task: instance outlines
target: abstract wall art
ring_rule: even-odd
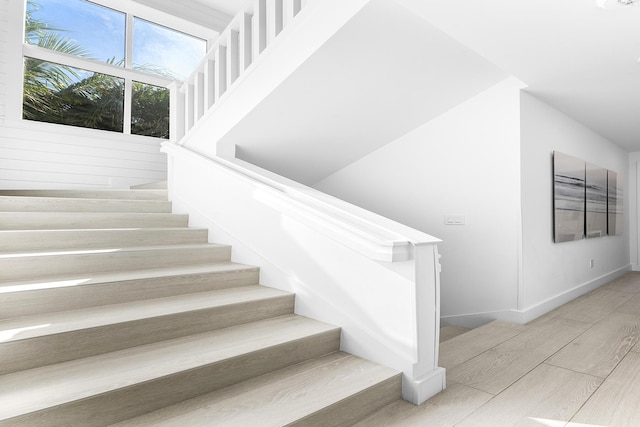
[[[620,235],[623,231],[623,190],[617,173],[613,171],[608,171],[608,196],[607,200],[608,218],[608,235]]]
[[[553,163],[554,220],[554,242],[563,242],[582,239],[584,235],[585,225],[585,161],[559,152],[554,152]]]
[[[561,152],[553,151],[553,197],[554,243],[579,240],[584,237],[593,238],[609,235],[619,235],[623,233],[623,192],[621,180],[617,173]]]
[[[585,183],[586,189],[586,238],[606,236],[607,232],[607,179],[608,173],[607,169],[588,163],[586,165],[586,179]]]

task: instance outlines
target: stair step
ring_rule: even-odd
[[[130,190],[126,189],[120,190],[97,190],[92,190],[0,190],[0,196],[44,197],[65,198],[78,198],[101,199],[125,199],[148,200],[167,200],[168,190],[156,189],[152,189]]]
[[[0,318],[9,318],[53,312],[79,309],[109,304],[115,304],[146,299],[160,298],[177,295],[204,292],[220,289],[258,284],[260,270],[256,267],[226,262],[203,266],[192,266],[104,273],[79,276],[71,276],[58,279],[46,279],[15,282],[10,285],[0,286]]]
[[[159,200],[132,200],[110,199],[69,198],[43,197],[0,196],[0,212],[124,212],[128,212],[171,213],[171,202]]]
[[[144,414],[287,366],[337,351],[339,346],[340,330],[335,327],[294,315],[288,315],[191,336],[10,374],[0,377],[0,424],[4,419],[13,426],[89,425],[94,426],[107,425]]]
[[[47,365],[153,343],[293,313],[293,294],[257,285],[193,294],[76,310],[44,314],[0,321],[0,351],[3,355],[3,362],[0,366],[0,375]]]
[[[15,280],[24,280],[40,277],[59,277],[67,275],[75,275],[127,270],[128,269],[148,269],[177,266],[204,264],[230,260],[231,246],[206,243],[186,245],[137,247],[113,249],[92,249],[80,251],[52,252],[35,253],[31,252],[0,255],[0,283]]]
[[[377,409],[401,398],[401,376],[398,372],[344,353],[337,352],[332,354],[290,367],[202,396],[117,424],[118,427],[177,426],[213,425],[218,426],[274,426],[292,425],[299,421],[305,425],[332,426],[349,425]]]
[[[167,181],[165,180],[166,181],[150,182],[152,183],[141,184],[129,187],[132,189],[167,189]]]
[[[83,212],[66,212],[62,213],[48,212],[0,212],[0,230],[33,230],[56,229],[99,229],[122,228],[135,228],[188,227],[188,215],[184,214],[156,213],[105,213]]]
[[[0,230],[0,253],[39,251],[78,249],[112,248],[121,247],[152,246],[180,244],[206,243],[208,238],[208,230],[196,228],[124,228],[118,229],[26,230]]]

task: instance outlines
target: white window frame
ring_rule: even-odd
[[[24,40],[24,18],[22,35],[23,41],[22,54],[23,58],[31,58],[73,67],[96,73],[104,74],[124,79],[125,84],[124,97],[123,134],[131,135],[132,94],[134,81],[142,83],[166,88],[175,81],[169,79],[139,71],[132,68],[133,54],[133,22],[136,17],[207,41],[207,50],[219,36],[218,32],[140,4],[127,0],[87,0],[87,1],[125,14],[126,18],[125,35],[125,67],[115,66],[104,62],[67,54],[28,44]],[[24,0],[24,7],[26,11],[27,0]]]

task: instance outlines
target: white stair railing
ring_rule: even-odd
[[[170,133],[172,141],[177,142],[185,136],[220,99],[288,24],[294,19],[304,6],[306,0],[256,0],[235,17],[191,75],[182,84],[174,83],[169,86],[171,92],[170,119]]]

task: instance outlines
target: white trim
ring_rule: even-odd
[[[632,270],[631,263],[625,266],[591,280],[523,310],[506,310],[445,316],[440,317],[443,325],[452,324],[462,326],[469,328],[475,328],[494,320],[501,320],[519,324],[524,324],[532,321],[556,308],[573,300],[578,297],[587,293],[619,277]]]
[[[404,399],[414,404],[419,405],[435,395],[446,389],[446,373],[445,369],[441,367],[438,367],[423,377],[413,380],[409,379],[406,375],[403,376],[402,387],[402,395]]]
[[[168,79],[158,76],[141,72],[137,70],[111,65],[104,62],[88,59],[51,50],[28,44],[23,44],[23,56],[46,61],[70,66],[97,73],[105,74],[124,79],[130,78],[130,79],[157,86],[167,87],[173,80]]]

